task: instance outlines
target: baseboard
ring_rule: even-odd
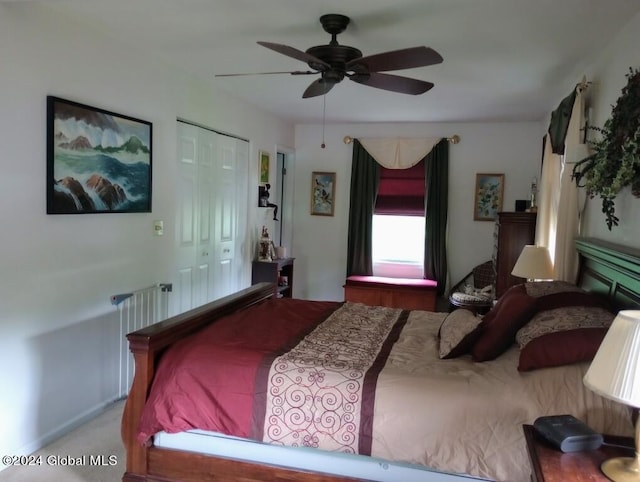
[[[28,455],[37,451],[62,437],[75,429],[100,415],[109,409],[115,403],[122,400],[126,397],[112,399],[101,403],[89,409],[70,420],[66,422],[34,441],[24,445],[16,451],[15,455]],[[0,473],[9,466],[0,463]]]

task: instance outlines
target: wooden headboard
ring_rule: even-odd
[[[617,309],[640,309],[640,249],[620,245],[592,238],[580,238],[575,241],[577,250],[579,254],[579,268],[577,284],[587,290],[608,297]]]

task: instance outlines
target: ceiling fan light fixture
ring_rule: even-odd
[[[331,83],[335,84],[340,82],[344,79],[345,75],[345,71],[336,70],[332,69],[321,73],[323,83]]]

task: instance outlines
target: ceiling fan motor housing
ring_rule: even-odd
[[[306,52],[316,58],[331,65],[332,69],[343,73],[343,77],[346,70],[346,64],[350,61],[362,57],[362,52],[358,49],[353,47],[335,44],[337,45],[322,45],[309,48]],[[321,71],[325,70],[323,66],[312,61],[307,64],[313,69]]]
[[[327,70],[325,66],[312,61],[307,63],[311,68],[322,72],[322,78],[326,81],[339,82],[344,78],[346,71],[346,64],[350,61],[362,57],[362,53],[359,49],[352,47],[338,44],[336,36],[345,30],[350,22],[349,17],[338,14],[327,14],[320,17],[320,21],[324,30],[332,36],[332,38],[329,44],[312,47],[306,50],[306,53],[330,65],[332,70]]]

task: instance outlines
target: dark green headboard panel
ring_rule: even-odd
[[[640,249],[615,244],[592,238],[580,238],[575,241],[580,258],[580,264],[578,278],[578,285],[589,291],[601,294],[609,298],[618,309],[640,308]]]

